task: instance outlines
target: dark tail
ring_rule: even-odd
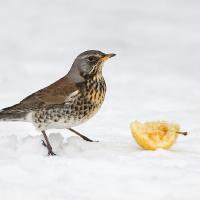
[[[2,110],[1,112],[0,110],[0,121],[25,121],[26,119],[27,113],[23,112],[19,112],[15,111],[11,112],[10,110],[10,112]]]

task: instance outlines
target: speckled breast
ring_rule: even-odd
[[[97,79],[92,79],[88,80],[84,83],[78,85],[79,90],[76,91],[69,96],[66,100],[65,104],[61,105],[55,105],[54,107],[47,109],[43,109],[33,114],[34,122],[37,128],[44,130],[52,128],[68,128],[76,126],[86,121],[95,115],[100,108],[104,100],[106,92],[106,85],[102,76],[101,78]]]

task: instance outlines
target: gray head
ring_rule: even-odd
[[[102,68],[105,61],[114,56],[116,55],[114,54],[106,54],[100,51],[94,50],[89,50],[80,54],[75,60],[68,74],[68,76],[74,80],[76,82],[81,82],[85,80],[87,78],[89,78],[99,74],[102,74]]]

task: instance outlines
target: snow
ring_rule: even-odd
[[[124,1],[116,0],[92,0],[78,1],[68,0],[64,1],[14,0],[4,1],[0,0],[0,56],[0,109],[16,103],[29,94],[51,83],[65,74],[69,69],[74,58],[81,52],[88,49],[98,49],[108,53],[117,53],[116,57],[112,58],[104,67],[104,73],[108,88],[106,100],[101,110],[93,119],[76,129],[94,140],[99,140],[99,143],[87,143],[66,130],[52,130],[48,131],[52,145],[58,156],[48,158],[46,149],[41,145],[42,135],[35,130],[31,124],[21,123],[0,123],[0,197],[4,200],[18,199],[57,200],[101,200],[127,200],[131,199],[143,200],[147,199],[162,200],[200,200],[200,122],[200,78],[200,61],[199,57],[200,33],[199,21],[200,15],[200,2],[195,0],[187,1],[171,0],[167,1],[151,0],[128,0]],[[183,131],[189,131],[188,137],[180,136],[176,144],[169,150],[145,151],[140,149],[132,138],[129,128],[129,123],[134,120],[148,121],[159,120],[180,123]]]

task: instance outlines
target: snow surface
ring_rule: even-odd
[[[108,88],[107,98],[100,112],[91,120],[76,129],[90,138],[101,141],[97,143],[90,143],[83,141],[66,130],[53,130],[49,131],[53,147],[59,156],[48,158],[46,150],[41,144],[41,134],[36,131],[32,125],[24,123],[0,123],[0,199],[5,200],[33,200],[103,200],[144,200],[148,199],[161,200],[200,200],[200,78],[200,28],[199,24],[200,14],[200,2],[196,0],[185,1],[173,0],[164,1],[156,0],[128,0],[124,1],[116,0],[86,0],[82,1],[66,0],[9,0],[5,1],[0,0],[0,95],[0,109],[16,103],[26,96],[62,77],[69,69],[74,58],[81,52],[88,49],[97,49],[110,53],[117,53],[116,57],[109,61],[104,68],[104,72]],[[153,152],[141,150],[132,139],[129,128],[130,121],[138,119],[142,121],[165,120],[180,123],[183,130],[191,133],[186,137],[180,136],[176,144],[170,151],[158,150]]]

